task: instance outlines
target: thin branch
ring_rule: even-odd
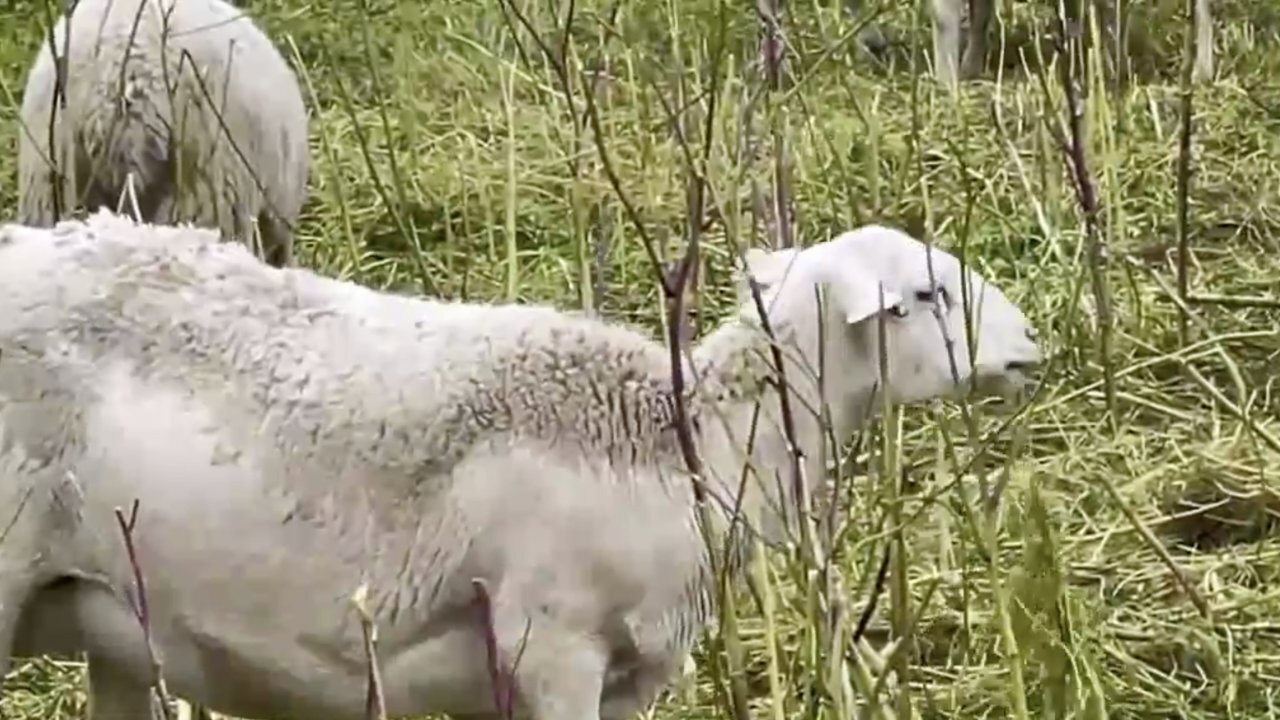
[[[1193,77],[1195,44],[1195,0],[1185,0],[1185,16],[1188,23],[1185,30],[1180,82],[1179,112],[1180,118],[1179,147],[1176,165],[1177,241],[1177,291],[1185,306],[1189,293],[1190,236],[1189,199],[1192,170],[1193,99]],[[1179,315],[1179,338],[1182,345],[1188,344],[1190,319],[1184,310]]]
[[[592,129],[594,139],[601,166],[612,189],[622,204],[630,221],[639,236],[652,267],[655,271],[662,290],[668,298],[672,295],[673,289],[661,272],[662,263],[652,236],[638,210],[623,188],[607,146],[596,99],[596,89],[590,83],[583,88],[586,104],[586,114]]]
[[[70,41],[71,17],[74,12],[75,4],[71,4],[66,11],[65,16],[63,56],[59,57],[56,50],[54,28],[54,19],[49,7],[51,3],[46,2],[42,4],[48,29],[47,34],[48,45],[55,68],[55,83],[48,124],[46,129],[48,142],[49,160],[52,170],[50,179],[51,187],[52,216],[55,221],[60,220],[66,204],[62,194],[65,184],[65,172],[58,162],[57,127],[58,110],[66,111],[67,58],[70,53]]]
[[[385,698],[377,655],[377,628],[367,604],[368,584],[362,584],[351,597],[351,601],[358,613],[362,630],[364,651],[366,660],[366,695],[365,716],[366,720],[386,720],[387,716]]]
[[[1111,359],[1113,311],[1110,289],[1106,276],[1108,254],[1100,226],[1100,210],[1097,192],[1088,164],[1086,131],[1084,125],[1085,106],[1082,97],[1082,85],[1087,82],[1087,72],[1082,70],[1078,77],[1071,49],[1081,52],[1080,65],[1087,68],[1087,56],[1082,52],[1080,35],[1072,32],[1064,11],[1060,8],[1058,20],[1060,51],[1065,58],[1059,64],[1061,84],[1065,98],[1069,137],[1063,137],[1055,122],[1050,127],[1059,141],[1060,148],[1069,167],[1084,221],[1087,262],[1096,307],[1099,338],[1099,353],[1104,375],[1104,391],[1110,424],[1114,433],[1118,419],[1114,367]]]
[[[495,707],[501,720],[510,720],[514,717],[515,679],[515,662],[509,672],[503,668],[497,638],[494,620],[492,599],[485,581],[476,577],[471,582],[481,616],[488,668]],[[526,638],[529,629],[526,624]]]
[[[145,581],[134,540],[134,533],[140,505],[139,500],[135,499],[127,519],[122,509],[117,507],[114,511],[122,536],[131,570],[133,574],[136,590],[134,601],[134,611],[141,627],[153,676],[153,686],[158,696],[163,717],[167,720],[173,720],[173,706],[165,685],[161,665],[154,651],[151,634],[149,609]]]
[[[867,604],[860,616],[852,636],[846,659],[851,663],[857,662],[853,649],[864,635],[876,610],[878,599],[886,586],[888,573],[892,556],[892,547],[891,543],[886,543],[883,556],[875,577]]]

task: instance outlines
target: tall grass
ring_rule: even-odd
[[[469,299],[534,301],[587,310],[685,341],[721,318],[735,299],[729,278],[746,246],[808,244],[865,221],[897,225],[952,251],[1006,288],[1038,326],[1051,359],[1038,393],[1016,412],[958,402],[887,412],[862,438],[830,450],[831,479],[799,524],[794,543],[759,555],[744,584],[723,587],[720,619],[695,657],[698,673],[654,709],[657,718],[1061,718],[1276,717],[1280,693],[1280,441],[1280,12],[1267,0],[1237,0],[1218,7],[1218,79],[1202,87],[1190,83],[1187,3],[1155,2],[1134,9],[1133,81],[1113,90],[1095,48],[1092,62],[1063,66],[1034,37],[1058,37],[1053,2],[1003,9],[990,78],[948,91],[924,76],[926,28],[914,4],[869,6],[853,17],[838,3],[733,5],[717,0],[651,3],[412,0],[245,2],[298,64],[314,115],[312,192],[299,233],[300,263],[374,286]],[[0,53],[0,97],[5,105],[0,206],[13,214],[18,101],[26,65],[42,35],[40,3],[28,1],[0,12],[11,41]],[[72,718],[84,709],[78,666],[39,661],[14,670],[2,707],[6,717]],[[902,34],[883,65],[854,42],[859,26],[872,13]]]

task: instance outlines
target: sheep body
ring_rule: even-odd
[[[504,666],[518,661],[519,698],[532,718],[626,718],[650,702],[680,666],[709,615],[706,562],[674,430],[674,402],[666,349],[638,331],[544,307],[488,306],[397,297],[295,269],[271,269],[214,233],[187,227],[148,227],[103,212],[50,230],[9,225],[0,232],[0,499],[24,507],[0,553],[0,671],[11,655],[88,652],[95,717],[138,717],[148,712],[148,667],[141,632],[122,594],[133,582],[112,511],[141,499],[135,536],[146,572],[153,635],[171,692],[224,713],[251,718],[363,718],[365,677],[360,630],[346,597],[364,582],[377,621],[388,711],[394,717],[440,712],[492,717],[492,694],[472,579],[482,579],[493,597],[493,627]],[[904,372],[890,384],[901,401],[937,396],[953,382],[938,379],[940,341],[920,334],[939,326],[919,298],[924,247],[896,232],[872,227],[802,251],[751,255],[779,339],[811,361],[816,353],[815,285],[831,291],[833,422],[844,433],[857,423],[880,379],[844,342],[863,353],[882,300],[895,311],[889,343]],[[786,466],[784,443],[770,428],[778,412],[761,364],[767,341],[746,303],[738,314],[698,345],[686,370],[698,382],[688,406],[715,493],[737,489],[737,450],[756,400],[764,405],[763,437],[752,457],[767,470]],[[981,280],[988,306],[980,323],[996,348],[958,362],[983,376],[1020,379],[1014,365],[1040,357],[1016,308]],[[797,360],[787,370],[800,398],[813,403],[816,387]],[[937,281],[955,289],[954,258],[936,250]],[[801,445],[815,458],[820,435],[800,416]],[[753,491],[752,512],[763,513],[768,491]]]
[[[296,76],[271,41],[243,11],[222,0],[79,0],[55,25],[51,34],[57,57],[65,61],[64,107],[56,96],[57,64],[48,42],[43,42],[29,71],[22,104],[19,149],[19,216],[25,224],[47,226],[73,209],[117,208],[131,174],[138,211],[144,220],[167,223],[186,221],[220,229],[224,237],[253,244],[256,222],[264,257],[273,265],[289,264],[293,253],[293,230],[305,199],[309,172],[308,119]],[[59,202],[55,203],[54,183],[58,183]]]

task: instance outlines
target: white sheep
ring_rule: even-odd
[[[494,635],[504,669],[515,663],[519,705],[535,720],[632,718],[674,677],[710,614],[704,547],[674,427],[675,399],[667,348],[639,331],[546,307],[437,302],[387,294],[294,268],[275,270],[204,229],[142,226],[105,212],[49,229],[5,225],[0,232],[0,526],[0,669],[13,657],[87,651],[94,718],[142,718],[149,708],[147,647],[129,603],[134,579],[113,511],[140,502],[134,537],[145,578],[153,642],[173,695],[245,718],[358,720],[364,717],[366,677],[360,626],[347,598],[364,583],[378,628],[382,679],[389,716],[495,717],[484,635],[472,579],[483,579],[492,597]],[[835,431],[847,435],[876,410],[878,386],[903,403],[949,394],[971,379],[992,390],[1024,387],[1041,356],[1025,317],[1001,292],[972,271],[962,291],[959,260],[895,230],[870,225],[803,250],[748,253],[793,388],[799,444],[820,481],[817,369]],[[771,473],[788,465],[764,331],[752,302],[695,346],[686,370],[692,384],[687,407],[713,495],[731,498],[740,484],[741,454],[757,400],[763,411],[752,456],[765,481],[745,488],[751,512],[767,516],[778,498]],[[979,339],[975,363],[969,358],[961,298],[968,297]],[[875,360],[882,306],[891,373],[881,379]]]
[[[932,0],[934,68],[936,79],[947,84],[954,84],[959,77],[973,78],[979,75],[985,62],[988,45],[986,36],[997,0]],[[1214,61],[1212,16],[1209,0],[1195,0],[1194,27],[1196,46],[1192,78],[1198,82],[1212,79]],[[1115,9],[1110,0],[1101,3],[1096,0],[1074,0],[1079,3],[1094,2],[1104,29],[1114,33]],[[966,34],[966,45],[963,61],[960,54],[961,25],[966,6],[971,14]]]
[[[953,86],[959,78],[974,78],[981,74],[988,50],[987,34],[994,14],[996,0],[930,0],[929,5],[932,17],[934,75],[940,82]],[[1194,29],[1197,36],[1193,69],[1193,80],[1200,81],[1211,80],[1214,70],[1214,57],[1211,0],[1195,0]],[[877,25],[869,25],[859,32],[859,40],[874,53],[882,52],[886,44],[883,31]],[[1108,2],[1096,4],[1105,30],[1111,33],[1114,29],[1114,7]],[[865,0],[848,0],[849,9],[855,13],[862,9]],[[964,33],[964,53],[961,57],[961,37],[967,8],[969,22]]]
[[[309,170],[307,113],[296,77],[272,42],[243,11],[222,0],[77,0],[51,31],[57,60],[47,41],[41,44],[29,73],[22,103],[19,148],[19,217],[25,224],[47,226],[79,209],[117,208],[124,196],[126,209],[136,207],[143,219],[165,223],[188,222],[220,229],[223,236],[259,246],[263,255],[273,266],[290,264],[293,254],[293,231],[306,197]],[[65,67],[64,105],[56,92],[59,65]],[[125,193],[131,176],[133,193]]]

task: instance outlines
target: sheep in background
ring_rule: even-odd
[[[43,42],[28,76],[22,104],[19,149],[19,216],[25,224],[48,226],[76,209],[117,208],[123,195],[125,209],[134,209],[126,189],[130,175],[138,212],[144,220],[165,223],[189,222],[219,229],[224,237],[255,245],[255,223],[264,259],[278,267],[292,262],[294,228],[306,196],[309,169],[307,113],[295,75],[271,41],[243,11],[222,0],[77,0],[51,31],[57,55]],[[55,95],[58,61],[65,61],[65,108]]]
[[[987,37],[997,0],[929,0],[933,23],[933,56],[935,77],[944,84],[953,85],[961,78],[970,79],[980,76],[987,59],[988,45]],[[1196,0],[1194,31],[1196,35],[1196,49],[1193,67],[1193,79],[1198,82],[1212,79],[1214,70],[1213,23],[1210,0]],[[874,54],[882,53],[888,44],[884,31],[878,25],[872,24],[858,32],[859,41]],[[1114,33],[1114,8],[1111,2],[1094,2],[1105,32]],[[856,13],[861,10],[864,0],[846,0],[849,11]],[[961,33],[967,7],[969,22],[964,31],[964,53],[961,57]],[[1078,3],[1086,0],[1073,0]]]
[[[473,577],[489,588],[500,663],[516,667],[517,703],[535,720],[627,718],[651,703],[684,661],[711,611],[704,547],[674,426],[675,399],[667,348],[633,329],[546,307],[439,302],[386,294],[296,268],[272,269],[206,229],[142,226],[105,212],[51,229],[0,227],[0,508],[18,508],[0,547],[0,672],[13,656],[87,652],[94,718],[140,718],[149,711],[150,664],[128,599],[133,577],[113,511],[141,500],[135,535],[146,579],[153,640],[172,694],[244,718],[361,720],[366,680],[361,630],[347,597],[364,583],[378,628],[382,678],[389,716],[496,717]],[[891,229],[872,225],[806,249],[748,254],[794,391],[798,437],[815,483],[822,479],[819,424],[804,408],[827,402],[837,433],[848,434],[876,409],[877,386],[904,403],[949,394],[971,379],[994,391],[1024,387],[1041,356],[1023,313],[973,271],[963,292],[958,259]],[[758,517],[774,513],[773,473],[788,466],[765,334],[750,302],[695,347],[688,363],[688,408],[713,498],[736,494],[748,426],[757,401],[763,412],[751,458],[763,481],[747,484],[747,505]],[[891,373],[881,379],[875,358],[883,306]],[[969,358],[961,299],[967,291],[980,341]]]
[[[933,15],[933,35],[935,76],[946,84],[954,84],[958,78],[974,78],[981,74],[988,50],[987,34],[997,0],[931,0]],[[1195,0],[1194,27],[1196,47],[1193,69],[1193,80],[1204,81],[1212,78],[1214,61],[1212,16],[1209,0]],[[1114,4],[1109,0],[1102,2],[1095,0],[1066,0],[1080,4],[1092,1],[1104,32],[1114,36],[1116,21]],[[969,23],[966,33],[966,47],[962,60],[960,50],[961,21],[967,5],[969,12]]]

